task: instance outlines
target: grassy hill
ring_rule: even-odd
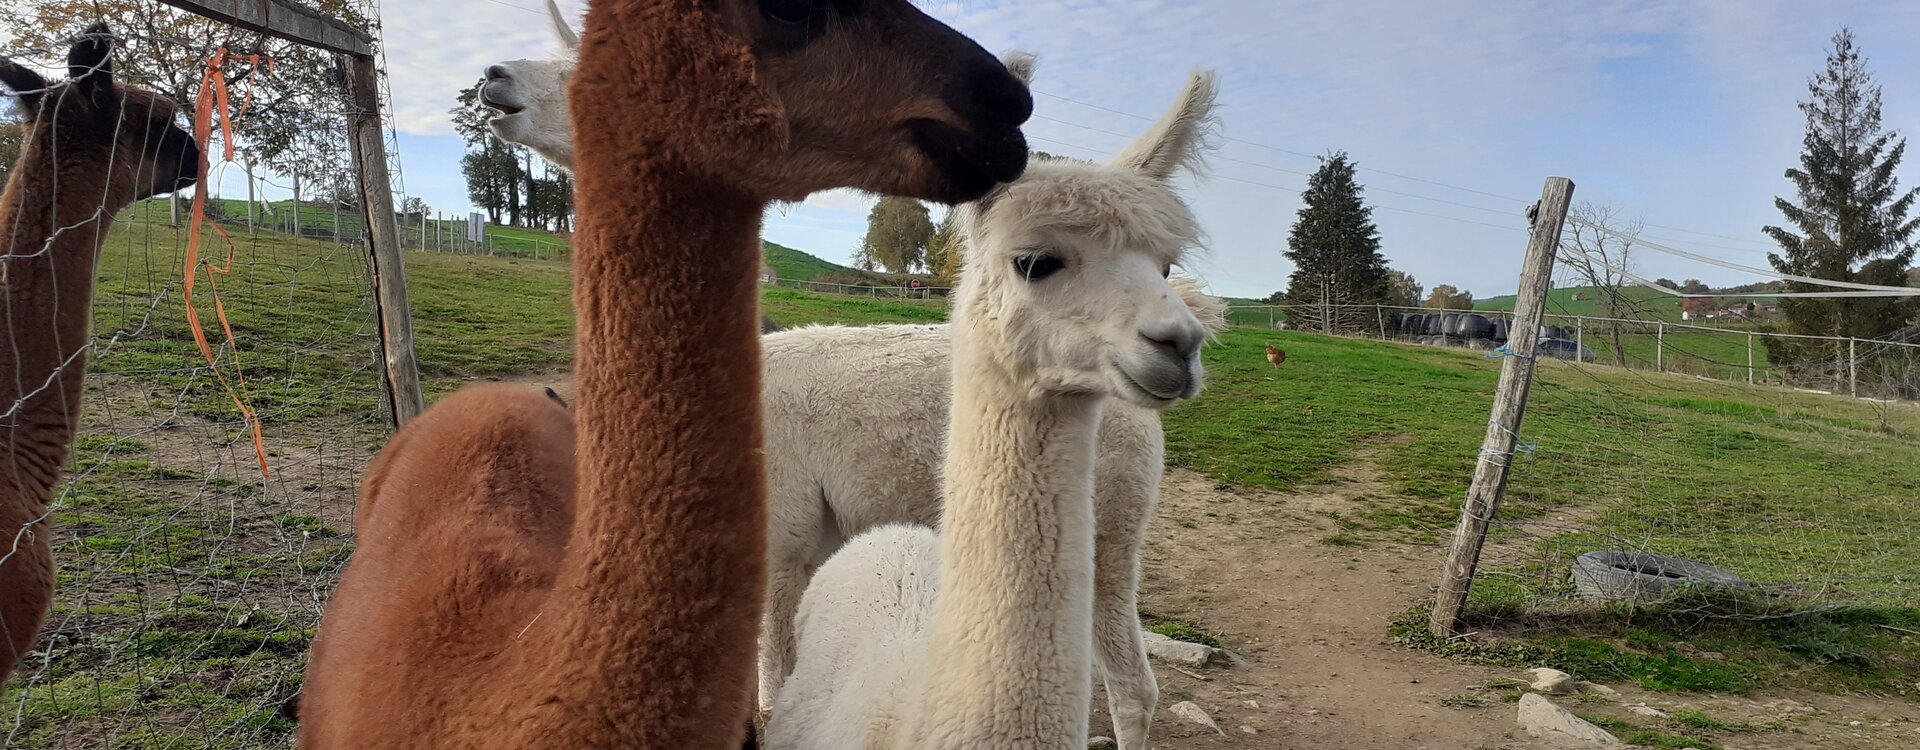
[[[303,202],[296,207],[289,200],[272,203],[273,213],[255,212],[256,227],[286,233],[289,220],[298,226],[300,235],[315,238],[332,238],[336,231],[340,237],[355,238],[363,235],[365,219],[355,210],[343,207],[338,213],[330,203]],[[488,224],[483,230],[495,255],[547,258],[565,257],[570,242],[566,236],[536,229]],[[450,243],[463,226],[456,220],[432,220],[423,227],[417,220],[407,220],[400,228],[403,241],[410,247],[421,247],[423,228],[429,244]],[[244,226],[247,214],[245,200],[227,199],[212,199],[218,217],[229,227]]]
[[[1623,297],[1630,301],[1628,314],[1622,316],[1633,320],[1681,322],[1680,299],[1651,289],[1636,286],[1620,290]],[[1554,289],[1549,292],[1547,312],[1551,315],[1609,317],[1603,298],[1604,294],[1598,287],[1571,287]],[[1505,295],[1475,301],[1474,309],[1488,311],[1513,311],[1515,303],[1515,295]],[[1730,300],[1745,299],[1738,296],[1728,296],[1719,299]],[[1576,300],[1577,295],[1585,298]]]
[[[766,261],[781,279],[792,281],[824,280],[845,284],[900,285],[913,278],[930,283],[931,277],[920,275],[901,275],[867,272],[830,262],[800,250],[769,242],[763,242]],[[287,200],[273,203],[274,214],[256,213],[256,226],[269,231],[288,232],[288,221],[296,223],[302,236],[323,239],[335,236],[337,219],[339,236],[354,238],[362,236],[364,220],[355,210],[344,209],[336,213],[330,203],[303,203],[296,208]],[[535,229],[490,224],[483,229],[496,256],[517,256],[541,259],[563,258],[568,255],[570,240],[569,236]],[[213,199],[215,215],[229,226],[245,226],[246,206],[242,199]],[[460,222],[435,220],[424,227],[429,244],[448,240],[462,230]],[[422,224],[414,222],[402,226],[403,241],[411,248],[421,247]]]
[[[224,350],[208,297],[200,300],[225,374],[244,363],[247,399],[264,419],[274,476],[263,483],[226,394],[213,380],[189,334],[179,292],[183,239],[147,206],[132,213],[111,235],[101,260],[93,330],[100,338],[68,486],[54,509],[52,535],[60,566],[51,655],[30,657],[3,694],[11,747],[286,747],[292,726],[280,709],[297,692],[317,608],[352,549],[351,522],[358,474],[385,439],[372,311],[360,249],[266,233],[238,239],[236,271],[218,282],[238,351]],[[1534,450],[1517,460],[1473,605],[1487,631],[1546,621],[1559,628],[1530,643],[1525,666],[1590,664],[1593,679],[1712,674],[1715,682],[1662,682],[1663,689],[1745,690],[1791,676],[1794,686],[1906,695],[1920,666],[1920,642],[1901,634],[1920,629],[1920,522],[1911,499],[1920,487],[1920,409],[1549,360],[1540,368],[1522,437]],[[1363,460],[1378,468],[1382,488],[1333,516],[1342,530],[1324,544],[1387,551],[1368,564],[1398,564],[1398,545],[1432,545],[1447,533],[1476,460],[1500,363],[1473,352],[1237,328],[1206,351],[1209,392],[1165,415],[1168,462],[1271,501],[1273,514],[1305,513],[1286,494],[1342,478],[1341,467]],[[431,399],[471,381],[563,373],[571,364],[570,266],[558,261],[410,252],[406,258],[418,354]],[[1625,628],[1604,613],[1589,620],[1554,619],[1538,607],[1565,602],[1568,557],[1616,543],[1713,562],[1766,586],[1792,586],[1836,608],[1776,621],[1680,624],[1641,612]],[[944,302],[889,301],[770,288],[763,308],[780,323],[940,321]],[[1681,636],[1723,656],[1709,663],[1671,650]],[[1276,370],[1262,356],[1269,339],[1288,349],[1289,361]]]
[[[802,251],[770,242],[762,241],[766,262],[782,280],[810,281],[828,275],[857,275],[861,273],[855,269],[832,263]]]

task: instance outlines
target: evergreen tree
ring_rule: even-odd
[[[1391,294],[1386,260],[1379,251],[1380,238],[1354,176],[1356,164],[1342,151],[1321,159],[1321,166],[1310,178],[1303,205],[1289,236],[1289,249],[1284,253],[1296,266],[1284,295],[1297,309],[1288,315],[1304,328],[1328,331],[1377,328],[1378,317],[1371,308],[1362,312],[1341,305],[1371,305],[1385,303]]]
[[[1423,287],[1412,275],[1396,270],[1388,269],[1388,294],[1383,304],[1401,307],[1418,307],[1422,301]]]
[[[1904,155],[1905,139],[1881,124],[1881,90],[1867,69],[1850,30],[1843,28],[1834,38],[1825,69],[1809,82],[1809,99],[1798,104],[1807,122],[1800,165],[1784,174],[1795,187],[1799,203],[1776,197],[1775,204],[1791,227],[1767,226],[1764,230],[1781,248],[1768,256],[1777,271],[1823,279],[1892,286],[1904,286],[1915,255],[1913,235],[1920,221],[1909,217],[1918,189],[1899,190],[1894,173]],[[1904,326],[1920,309],[1920,298],[1782,299],[1780,309],[1792,334],[1876,338]],[[1805,375],[1817,377],[1829,373],[1844,377],[1846,342],[1781,340],[1769,336],[1767,344],[1771,361],[1796,366]],[[1833,291],[1829,288],[1799,283],[1786,284],[1791,292]]]

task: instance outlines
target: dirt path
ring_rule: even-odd
[[[1162,750],[1233,748],[1292,750],[1516,750],[1551,747],[1526,735],[1515,722],[1515,707],[1485,687],[1492,679],[1523,677],[1518,671],[1462,664],[1391,644],[1387,631],[1390,620],[1429,596],[1443,553],[1441,549],[1389,544],[1349,547],[1321,543],[1337,531],[1328,514],[1355,511],[1355,498],[1392,496],[1364,450],[1358,459],[1336,471],[1336,481],[1285,495],[1226,489],[1193,471],[1169,471],[1143,559],[1142,609],[1199,622],[1247,661],[1239,666],[1195,674],[1156,664],[1163,695],[1152,732],[1152,747]],[[1619,718],[1643,727],[1660,723],[1630,712],[1636,703],[1665,711],[1696,710],[1725,721],[1751,724],[1763,731],[1719,735],[1714,742],[1725,750],[1787,750],[1791,749],[1908,750],[1920,746],[1920,707],[1895,700],[1830,695],[1670,696],[1618,685],[1619,697],[1603,704],[1562,702],[1584,715]],[[1167,708],[1191,700],[1212,715],[1224,734],[1178,718]],[[572,397],[571,384],[564,375],[523,380]],[[1112,734],[1101,694],[1091,726],[1095,735]]]
[[[1385,544],[1362,547],[1330,546],[1319,542],[1337,532],[1325,513],[1352,511],[1354,497],[1391,495],[1365,458],[1343,468],[1337,482],[1290,495],[1229,491],[1190,471],[1169,472],[1143,560],[1142,609],[1193,620],[1220,635],[1248,663],[1196,676],[1158,665],[1163,695],[1153,732],[1154,748],[1271,748],[1293,750],[1468,750],[1548,747],[1525,735],[1515,723],[1515,708],[1484,688],[1491,679],[1521,677],[1516,671],[1461,664],[1393,645],[1387,632],[1389,620],[1429,595],[1442,550]],[[1621,718],[1642,726],[1659,723],[1633,714],[1629,707],[1639,703],[1666,711],[1699,710],[1717,719],[1754,725],[1764,730],[1719,736],[1715,743],[1728,750],[1807,748],[1905,749],[1920,746],[1920,708],[1900,701],[1823,695],[1669,696],[1617,685],[1620,697],[1602,704],[1562,703],[1584,715]],[[1174,716],[1166,707],[1183,700],[1192,700],[1213,716],[1225,735]],[[1097,735],[1111,732],[1105,712],[1097,709],[1092,727]],[[1444,706],[1466,697],[1475,696],[1481,705]]]

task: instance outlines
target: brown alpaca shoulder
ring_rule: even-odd
[[[358,550],[335,595],[357,606],[330,608],[313,645],[315,662],[379,665],[390,673],[384,680],[365,680],[333,670],[317,670],[309,676],[302,707],[303,740],[312,747],[384,747],[393,736],[462,736],[463,729],[447,722],[461,716],[501,717],[508,698],[447,677],[451,673],[510,675],[525,667],[512,662],[538,651],[537,643],[517,641],[538,618],[567,545],[574,509],[573,425],[565,410],[532,389],[495,385],[469,387],[453,394],[401,429],[368,469],[357,519]],[[466,738],[482,748],[489,734],[476,725]]]

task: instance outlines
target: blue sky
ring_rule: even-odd
[[[1884,121],[1893,128],[1920,129],[1920,57],[1910,40],[1920,24],[1920,0],[1809,2],[1783,0],[1410,3],[1403,0],[1288,2],[1276,0],[928,2],[922,6],[997,52],[1018,47],[1040,55],[1036,119],[1026,128],[1035,148],[1085,158],[1110,157],[1167,105],[1193,68],[1218,69],[1225,142],[1188,193],[1210,236],[1210,248],[1192,268],[1219,294],[1260,297],[1283,286],[1292,268],[1280,253],[1315,153],[1344,148],[1359,162],[1390,263],[1427,285],[1453,284],[1483,297],[1512,292],[1525,242],[1523,211],[1549,174],[1573,178],[1577,200],[1609,201],[1648,221],[1647,238],[1737,262],[1764,267],[1768,244],[1758,229],[1779,219],[1771,200],[1789,189],[1781,174],[1798,155],[1803,120],[1795,107],[1837,27],[1852,25],[1887,96]],[[440,210],[466,209],[458,165],[462,147],[444,116],[456,93],[493,61],[557,54],[538,0],[386,0],[384,15],[405,188]],[[842,263],[860,240],[870,198],[838,191],[768,213],[766,237]],[[1638,273],[1735,285],[1758,278],[1644,253],[1635,262]],[[577,24],[583,1],[562,0]],[[1911,160],[1902,183],[1920,179]]]

